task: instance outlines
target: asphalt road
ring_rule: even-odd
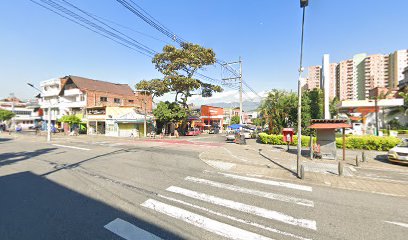
[[[8,140],[1,138],[0,146],[0,239],[360,239],[406,239],[408,232],[408,199],[361,192],[341,190],[327,187],[301,185],[269,179],[218,172],[200,161],[198,156],[203,151],[217,146],[201,144],[142,143],[131,146],[101,143],[60,143],[48,144],[29,139]],[[223,142],[222,137],[190,138],[192,142]]]

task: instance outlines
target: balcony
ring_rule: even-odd
[[[79,90],[81,89],[76,88],[72,88],[74,89],[64,90],[64,96],[68,96],[79,95],[83,93]]]

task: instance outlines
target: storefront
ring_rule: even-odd
[[[215,126],[221,127],[223,126],[224,110],[223,108],[211,106],[203,105],[201,107],[201,114],[200,118],[202,121],[204,127],[206,128],[217,127]]]
[[[144,127],[145,115],[137,112],[133,109],[129,109],[130,112],[118,116],[113,114],[113,111],[107,116],[110,117],[106,119],[106,127],[105,134],[106,136],[123,137],[144,137]],[[146,118],[146,123],[147,129],[146,133],[151,133],[154,129],[154,125],[153,116],[149,115]],[[118,112],[116,108],[116,112]]]

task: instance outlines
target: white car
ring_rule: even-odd
[[[407,163],[408,165],[408,140],[406,139],[401,143],[395,147],[389,150],[388,155],[388,160],[392,162],[405,163]]]

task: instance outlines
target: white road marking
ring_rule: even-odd
[[[349,165],[349,169],[354,172],[358,171],[354,168],[355,167],[350,166]]]
[[[394,194],[390,193],[379,192],[375,191],[371,191],[371,193],[379,194],[389,196],[400,197],[404,197],[405,195]]]
[[[205,230],[216,234],[230,239],[242,240],[253,239],[266,240],[270,238],[251,232],[217,221],[188,211],[180,208],[176,207],[157,201],[153,199],[149,199],[140,205],[150,209],[151,209],[169,216],[183,221],[193,225],[201,228]]]
[[[116,219],[104,226],[104,228],[105,228],[119,236],[127,240],[137,240],[141,239],[152,240],[158,240],[162,239],[153,234],[149,232],[135,226],[126,221],[123,220],[119,218],[116,218]]]
[[[408,228],[408,224],[406,223],[397,222],[389,221],[383,221],[387,223],[393,224],[407,228]]]
[[[408,184],[408,181],[400,180],[396,180],[385,178],[372,177],[358,176],[354,176],[357,178],[365,179],[380,180],[378,181],[393,182],[407,184]]]
[[[248,162],[248,160],[237,156],[233,154],[230,150],[224,147],[222,148],[229,153],[232,157],[244,162]]]
[[[224,173],[219,172],[219,174],[223,175],[223,176],[235,179],[243,180],[260,183],[275,186],[284,187],[299,190],[312,192],[312,187],[304,185],[295,184],[283,182],[276,181],[263,179],[249,177],[232,174]]]
[[[303,240],[312,240],[307,238],[306,238],[289,233],[269,227],[256,223],[252,222],[248,220],[245,220],[231,216],[220,213],[206,208],[202,207],[180,200],[165,196],[161,195],[158,195],[158,196],[166,199],[172,201],[189,206],[190,207],[194,208],[219,216],[227,218],[231,220],[263,229],[271,232],[276,233],[287,236]]]
[[[280,201],[292,203],[296,204],[310,207],[314,207],[314,203],[310,200],[293,197],[272,193],[256,190],[240,187],[228,184],[220,183],[204,179],[197,178],[188,176],[185,180],[193,182],[207,185],[219,188],[226,189],[233,191],[249,194],[266,198]]]
[[[88,151],[92,149],[78,147],[66,145],[54,144],[52,144],[53,146],[62,147],[75,149]]]
[[[236,164],[227,162],[211,160],[204,160],[207,164],[220,170],[229,170],[236,166]]]
[[[280,212],[275,211],[262,208],[241,203],[230,200],[224,199],[209,195],[174,186],[172,186],[166,189],[168,191],[180,194],[189,197],[207,202],[218,205],[226,207],[243,212],[252,214],[266,218],[286,223],[288,224],[316,230],[316,223],[314,220],[302,219],[298,219]]]

